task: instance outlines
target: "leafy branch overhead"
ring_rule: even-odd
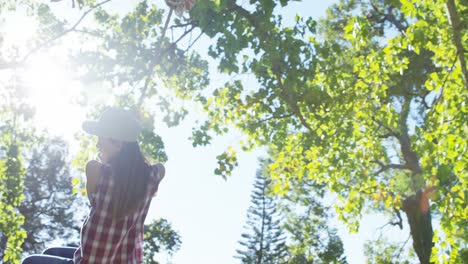
[[[342,1],[330,8],[326,18],[318,22],[297,16],[295,25],[286,26],[277,11],[290,1],[260,1],[242,5],[236,1],[199,1],[191,14],[205,33],[216,41],[209,49],[209,54],[219,61],[218,70],[233,75],[233,81],[217,89],[204,105],[210,117],[210,126],[203,126],[194,135],[211,135],[207,131],[222,134],[219,124],[236,127],[249,136],[248,141],[258,146],[268,146],[273,152],[272,178],[279,180],[275,191],[286,194],[293,191],[294,179],[307,178],[327,186],[328,190],[338,195],[339,202],[335,206],[340,218],[354,230],[358,230],[360,217],[365,208],[405,213],[412,236],[414,249],[421,263],[459,259],[456,253],[466,245],[466,222],[460,218],[454,219],[448,215],[466,216],[466,191],[467,147],[464,137],[467,131],[466,118],[468,113],[465,68],[466,63],[460,55],[467,49],[466,18],[456,14],[466,13],[466,6],[450,0],[447,14],[445,3],[422,1]],[[235,77],[238,73],[254,75],[259,84],[258,88],[246,87],[245,83]],[[433,234],[432,215],[444,212],[441,216],[442,231]]]

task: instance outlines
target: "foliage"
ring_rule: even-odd
[[[335,9],[347,15],[341,17],[331,12],[323,26],[333,33],[335,37],[316,38],[315,21],[297,16],[294,27],[283,26],[281,15],[276,15],[274,10],[289,1],[258,1],[245,8],[234,1],[211,2],[201,0],[191,13],[205,33],[218,41],[210,47],[210,54],[219,60],[219,71],[230,73],[249,73],[255,75],[260,85],[259,89],[249,89],[237,78],[215,91],[204,107],[210,116],[210,124],[233,125],[249,136],[248,144],[265,145],[274,150],[271,177],[279,181],[274,191],[285,194],[292,191],[293,179],[309,178],[337,195],[336,212],[352,231],[357,231],[364,208],[372,208],[389,212],[402,211],[407,215],[413,238],[413,245],[421,263],[428,263],[433,249],[431,261],[458,262],[457,251],[466,244],[467,145],[464,136],[467,132],[467,93],[462,74],[462,67],[466,62],[459,59],[451,34],[461,34],[466,51],[467,34],[458,27],[452,27],[445,12],[444,1],[341,1]],[[445,237],[438,231],[433,242],[431,214],[434,210],[442,212],[441,225]],[[456,9],[461,14],[465,13],[466,7],[456,1]],[[204,133],[217,133],[216,129],[208,126]],[[409,179],[404,187],[398,179]]]
[[[262,164],[261,168],[257,171],[251,197],[251,205],[247,211],[246,232],[242,233],[242,238],[239,242],[241,249],[236,249],[237,253],[236,258],[240,259],[242,263],[254,264],[271,263],[281,263],[285,260],[287,252],[285,237],[281,227],[282,216],[277,211],[277,200],[269,195],[271,184],[271,180],[265,174],[264,168],[266,163],[264,161],[260,161]]]
[[[156,254],[166,252],[171,255],[180,249],[181,243],[181,238],[179,234],[175,231],[174,231],[169,222],[165,219],[159,219],[153,220],[150,224],[146,225],[145,224],[144,242],[143,250],[145,258],[144,257],[145,264],[159,264],[155,259]]]
[[[324,194],[323,189],[317,188],[312,192],[309,187],[313,185],[309,180],[303,179],[298,183],[294,184],[294,190],[283,196],[279,200],[281,209],[286,218],[282,228],[288,239],[288,258],[287,263],[301,263],[305,264],[310,263],[347,263],[344,252],[343,243],[337,234],[337,230],[330,225],[331,216],[329,213],[331,209],[324,205],[328,202],[323,198]]]
[[[147,1],[141,1],[133,11],[121,17],[108,13],[102,8],[98,8],[94,15],[98,26],[86,30],[89,41],[97,42],[97,49],[85,50],[79,50],[71,57],[77,66],[84,69],[83,79],[92,81],[96,80],[108,82],[112,87],[110,93],[115,95],[116,104],[129,106],[138,111],[148,112],[151,119],[156,116],[161,117],[169,126],[176,125],[188,113],[184,106],[176,107],[174,94],[185,100],[196,99],[203,100],[200,90],[208,84],[207,64],[199,55],[177,46],[178,41],[170,42],[169,38],[162,35],[162,24],[163,10],[154,5],[150,5]],[[181,35],[185,36],[192,32],[195,26],[190,26]],[[168,93],[166,88],[170,88],[173,93]]]
[[[19,263],[22,251],[21,246],[26,236],[26,232],[22,227],[24,220],[24,216],[19,212],[18,208],[24,199],[23,193],[25,169],[23,155],[22,151],[28,147],[27,143],[32,131],[25,125],[30,119],[32,115],[31,109],[26,103],[24,99],[24,88],[20,85],[18,76],[12,72],[9,79],[0,84],[0,93],[2,100],[0,103],[0,259],[5,263]]]
[[[46,137],[42,138],[37,137],[34,141],[34,147],[26,160],[28,164],[24,180],[24,199],[18,211],[24,216],[25,220],[22,228],[27,232],[27,236],[22,246],[24,251],[31,254],[41,252],[51,242],[59,238],[66,243],[77,243],[79,240],[79,232],[82,219],[84,215],[84,200],[77,196],[72,194],[72,178],[70,168],[68,164],[68,146],[63,140],[55,138],[50,138]]]
[[[343,244],[341,240],[338,236],[335,231],[332,231],[327,234],[326,242],[322,241],[312,241],[312,243],[308,244],[309,241],[303,241],[297,244],[293,249],[292,253],[289,258],[287,263],[296,264],[328,263],[347,263],[346,258],[344,255]],[[307,225],[308,222],[302,222],[301,224]],[[313,251],[318,248],[320,251]]]
[[[385,264],[405,264],[416,263],[418,262],[409,261],[409,259],[414,260],[415,256],[414,251],[411,251],[406,254],[404,254],[405,247],[406,243],[409,239],[409,236],[407,241],[400,243],[395,243],[391,244],[387,243],[380,238],[375,241],[369,241],[364,245],[364,249],[367,259],[366,263]]]
[[[6,147],[6,157],[2,160],[0,176],[0,181],[2,184],[0,190],[0,203],[1,219],[0,223],[1,245],[1,256],[4,262],[9,263],[19,263],[21,255],[21,245],[26,236],[26,232],[21,228],[24,221],[24,216],[20,214],[17,209],[24,197],[22,196],[24,169],[22,165],[18,145],[11,145]]]
[[[142,150],[151,162],[165,162],[168,158],[164,150],[164,144],[161,138],[156,132],[155,121],[161,119],[170,126],[177,125],[181,119],[185,117],[188,112],[184,106],[177,107],[176,97],[168,92],[167,88],[173,89],[174,93],[184,99],[190,99],[189,94],[190,90],[199,90],[207,84],[206,63],[197,55],[177,47],[176,43],[170,43],[168,38],[162,35],[162,27],[163,10],[154,5],[150,5],[147,1],[141,1],[132,12],[127,13],[122,17],[110,13],[100,7],[95,9],[94,16],[97,27],[85,28],[83,37],[85,42],[96,44],[87,49],[73,50],[71,60],[77,68],[82,69],[83,74],[80,79],[88,83],[100,82],[100,85],[110,85],[108,93],[112,95],[109,99],[116,106],[126,107],[133,110],[140,119],[144,128],[140,138]],[[75,166],[82,167],[94,151],[92,138],[79,136],[82,141],[80,154],[74,162]],[[97,106],[93,105],[93,117],[98,116],[104,105]],[[189,29],[184,34],[189,34]]]

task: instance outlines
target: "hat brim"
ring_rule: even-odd
[[[86,133],[97,136],[102,136],[102,130],[98,122],[94,121],[84,121],[82,124],[82,128]]]

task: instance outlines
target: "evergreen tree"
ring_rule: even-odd
[[[56,138],[36,138],[36,142],[35,146],[27,159],[28,164],[24,182],[24,201],[18,209],[25,218],[23,227],[27,233],[27,237],[24,242],[23,249],[25,253],[37,253],[43,250],[51,242],[59,238],[68,243],[77,244],[79,237],[79,232],[82,218],[85,214],[84,205],[84,198],[80,195],[73,195],[72,175],[67,161],[68,151],[68,147],[63,140]]]
[[[236,258],[241,259],[242,263],[256,264],[269,263],[280,263],[285,257],[287,253],[287,249],[285,241],[285,237],[282,232],[280,221],[281,217],[277,211],[277,203],[276,199],[268,195],[271,182],[270,178],[264,175],[263,167],[257,171],[254,186],[251,197],[251,205],[248,210],[247,219],[246,232],[242,234],[242,238],[239,243],[242,249],[237,250]]]

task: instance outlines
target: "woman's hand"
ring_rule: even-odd
[[[163,164],[159,163],[156,164],[152,166],[155,166],[157,169],[157,175],[156,175],[158,179],[157,184],[158,186],[164,177],[165,175],[165,168]],[[158,192],[154,192],[156,193],[152,196],[155,197],[157,193]]]
[[[159,163],[155,164],[156,168],[157,166],[157,170],[159,181],[160,181],[164,178],[165,174],[165,168],[163,164]]]
[[[94,193],[96,190],[97,184],[99,181],[102,164],[98,161],[94,160],[91,160],[87,162],[85,171],[86,173],[86,190],[88,195],[88,199],[90,199],[90,195]]]

